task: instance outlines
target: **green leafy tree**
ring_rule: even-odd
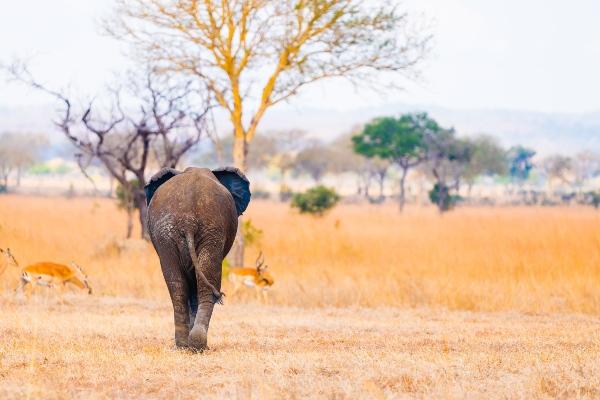
[[[527,180],[533,167],[532,159],[536,153],[534,150],[521,146],[515,146],[510,149],[508,154],[509,168],[509,172],[512,179],[517,182],[521,183]]]
[[[335,190],[321,185],[312,188],[302,193],[295,194],[293,197],[291,206],[298,209],[300,213],[304,213],[321,216],[336,205],[340,199],[340,197]]]
[[[424,161],[426,157],[426,149],[424,139],[425,135],[430,135],[440,130],[439,125],[425,113],[419,114],[406,114],[397,118],[389,117],[377,118],[366,125],[361,133],[353,137],[354,151],[369,158],[377,157],[384,160],[389,160],[401,169],[399,205],[401,211],[405,203],[405,180],[409,170]]]
[[[487,135],[481,135],[466,140],[472,145],[472,152],[470,160],[465,171],[464,176],[470,191],[472,186],[477,178],[484,175],[503,175],[507,173],[507,153],[498,142],[495,137]]]

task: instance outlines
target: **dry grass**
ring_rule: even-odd
[[[441,217],[432,209],[413,209],[400,216],[394,206],[341,206],[322,219],[297,215],[284,205],[254,201],[248,213],[254,224],[264,230],[262,247],[276,282],[271,298],[272,304],[302,307],[391,306],[442,306],[450,309],[491,311],[514,310],[529,312],[575,312],[600,315],[600,212],[586,208],[495,208],[461,209]],[[22,264],[43,260],[63,262],[75,260],[86,268],[98,294],[159,299],[166,300],[166,290],[152,246],[134,241],[118,247],[125,227],[124,217],[110,200],[39,198],[4,196],[0,199],[0,247],[10,246]],[[3,276],[5,289],[16,284],[16,271],[9,271]],[[251,265],[257,250],[250,249],[247,259]]]
[[[600,228],[600,213],[583,208],[533,208],[463,209],[441,217],[432,210],[413,209],[400,216],[393,207],[340,206],[322,220],[297,215],[280,204],[254,202],[247,215],[265,232],[262,247],[276,281],[269,306],[260,306],[251,295],[226,299],[226,304],[215,311],[209,335],[210,350],[201,355],[172,350],[172,311],[153,248],[137,241],[123,243],[124,217],[109,200],[45,198],[2,196],[0,200],[0,247],[11,247],[22,264],[43,260],[62,262],[74,260],[86,267],[97,295],[71,294],[66,305],[58,305],[54,296],[42,290],[27,304],[18,303],[10,292],[17,282],[17,270],[8,268],[0,279],[0,398],[71,398],[389,398],[424,397],[463,398],[600,398]],[[258,250],[249,250],[249,262]]]
[[[277,306],[231,305],[219,308],[213,319],[210,336],[211,349],[201,355],[172,350],[170,304],[148,300],[123,300],[82,296],[70,298],[72,305],[59,306],[41,301],[37,304],[19,305],[7,299],[0,301],[3,312],[0,330],[0,398],[90,398],[94,399],[139,398],[189,399],[198,398],[392,398],[412,397],[439,398],[600,398],[600,341],[597,318],[588,316],[526,316],[515,313],[446,312],[428,309],[303,309]]]

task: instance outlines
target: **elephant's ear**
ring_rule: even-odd
[[[229,191],[232,195],[234,200],[238,216],[244,212],[249,204],[251,195],[249,187],[249,182],[245,175],[238,169],[234,167],[221,167],[223,168],[218,168],[212,171],[217,178]]]
[[[164,183],[174,176],[180,174],[180,172],[172,168],[163,168],[157,173],[151,177],[150,181],[146,184],[144,188],[145,192],[147,205],[149,205],[152,198],[156,190]]]

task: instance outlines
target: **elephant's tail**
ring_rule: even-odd
[[[200,263],[196,253],[194,236],[192,232],[188,231],[186,234],[186,240],[190,255],[196,271],[199,276],[206,286],[210,288],[213,294],[215,303],[223,304],[223,298],[225,294],[217,290],[207,279],[202,271]]]

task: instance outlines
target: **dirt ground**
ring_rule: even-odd
[[[579,315],[526,314],[514,312],[488,313],[419,308],[323,308],[307,309],[253,304],[219,306],[215,312],[209,334],[209,350],[200,355],[173,349],[170,303],[151,300],[70,295],[64,305],[42,293],[26,304],[7,296],[0,299],[0,398],[90,399],[137,398],[189,399],[196,398],[533,398],[600,398],[600,321],[599,317]]]

